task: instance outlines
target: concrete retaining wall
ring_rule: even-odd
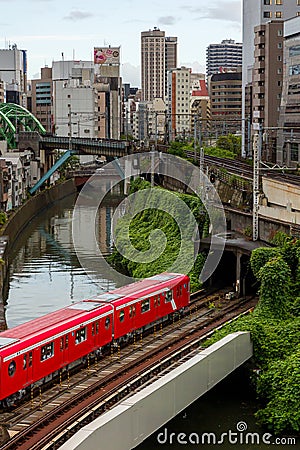
[[[249,332],[239,332],[231,334],[204,350],[190,360],[175,369],[138,393],[123,401],[117,406],[83,428],[59,449],[64,450],[97,450],[101,448],[111,450],[129,450],[137,446],[153,433],[204,394],[251,357],[253,353]]]
[[[54,203],[76,192],[76,188],[73,178],[62,183],[56,185],[49,189],[43,191],[31,198],[13,213],[9,218],[9,220],[1,230],[0,235],[3,236],[8,236],[8,242],[6,252],[9,252],[13,244],[23,230],[33,218]]]

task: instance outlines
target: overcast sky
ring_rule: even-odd
[[[196,71],[205,72],[206,47],[212,43],[217,43],[230,38],[241,43],[241,0],[112,0],[104,1],[90,0],[85,2],[81,0],[0,0],[1,13],[0,18],[1,41],[0,48],[8,48],[9,44],[17,44],[17,48],[27,50],[28,64],[28,78],[40,78],[40,68],[46,65],[51,66],[53,61],[61,60],[64,53],[64,59],[91,60],[94,47],[108,45],[121,47],[121,57],[123,82],[129,82],[135,86],[140,86],[140,40],[141,32],[157,27],[166,32],[166,36],[178,36],[178,66],[185,65]]]

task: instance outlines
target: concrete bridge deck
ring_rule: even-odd
[[[204,350],[200,350],[199,354],[195,356],[139,392],[124,400],[118,405],[88,425],[84,427],[62,446],[60,450],[95,450],[101,448],[108,450],[129,450],[135,448],[149,436],[204,394],[254,355],[249,332],[240,332],[231,334]]]

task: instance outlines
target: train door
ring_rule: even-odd
[[[60,338],[60,345],[59,354],[60,352],[59,361],[61,368],[69,362],[69,334],[66,334]]]
[[[160,295],[156,295],[153,297],[154,315],[154,320],[155,320],[159,319],[161,314],[160,313],[160,303],[161,303],[160,299]]]
[[[33,353],[31,350],[23,355],[23,370],[25,373],[25,383],[31,383],[33,379]]]
[[[91,324],[91,333],[90,348],[93,350],[97,348],[98,346],[99,327],[99,321],[96,321]]]

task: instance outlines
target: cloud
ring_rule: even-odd
[[[158,19],[158,23],[162,24],[163,25],[174,25],[177,21],[177,19],[173,16],[163,16]]]
[[[225,1],[217,0],[213,3],[209,3],[206,7],[196,8],[188,5],[181,7],[187,10],[195,16],[195,20],[206,19],[219,20],[228,21],[236,23],[241,23],[241,4],[240,0],[229,0]]]
[[[77,21],[86,19],[92,17],[93,15],[92,13],[76,10],[69,12],[69,15],[64,17],[64,20]]]
[[[122,64],[121,68],[122,78],[122,82],[125,83],[130,83],[132,87],[133,86],[138,87],[140,86],[140,66],[135,66],[128,62],[127,62],[123,64]]]

